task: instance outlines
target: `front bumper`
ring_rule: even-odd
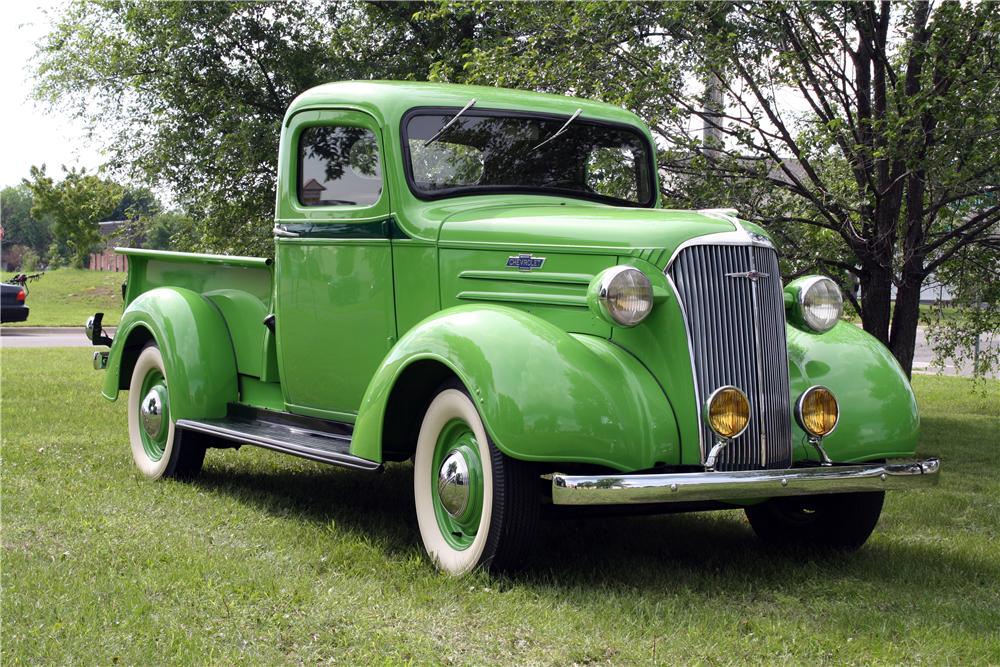
[[[587,476],[573,476],[556,473],[551,476],[553,505],[610,505],[710,501],[744,500],[785,496],[877,491],[915,488],[937,484],[940,463],[937,458],[920,461],[772,470],[721,472]]]

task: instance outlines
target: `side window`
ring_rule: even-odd
[[[377,203],[382,191],[382,178],[376,137],[370,130],[354,127],[317,126],[305,129],[300,135],[298,153],[298,199],[303,206],[351,205],[365,206]]]

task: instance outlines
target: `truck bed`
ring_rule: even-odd
[[[273,381],[277,380],[276,358],[274,352],[274,337],[262,321],[272,311],[273,285],[273,260],[265,258],[175,252],[129,248],[116,248],[116,252],[128,257],[128,275],[124,297],[126,306],[142,294],[161,287],[185,289],[201,294],[218,308],[227,324],[233,342],[239,374]]]

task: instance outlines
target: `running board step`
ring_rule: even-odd
[[[350,454],[351,437],[344,435],[332,434],[300,427],[260,420],[231,419],[195,420],[181,419],[176,421],[176,428],[210,435],[235,442],[253,445],[316,461],[360,470],[379,471],[383,465]]]

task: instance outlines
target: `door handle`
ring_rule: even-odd
[[[273,234],[277,237],[293,238],[300,237],[298,233],[287,230],[281,226],[275,225],[273,229]]]

